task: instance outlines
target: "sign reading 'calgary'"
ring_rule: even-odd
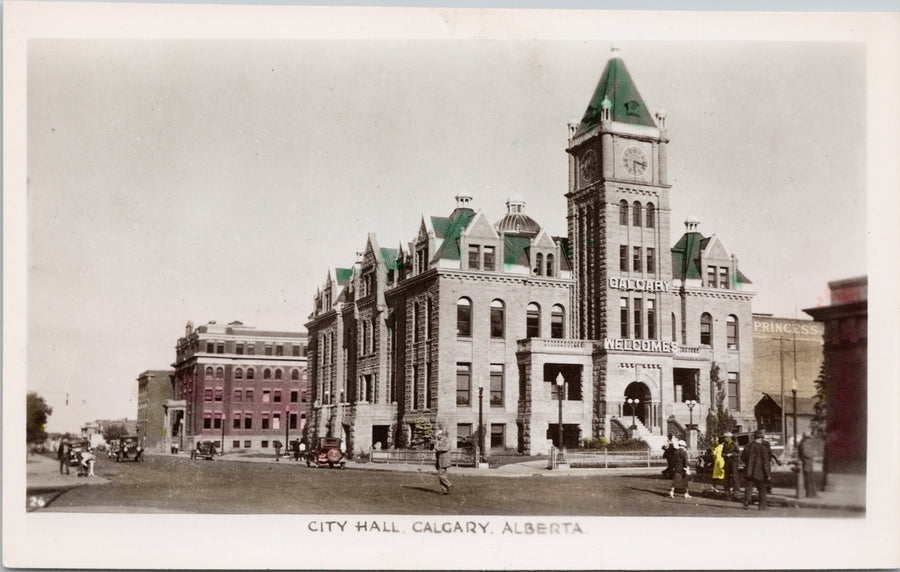
[[[670,292],[671,281],[617,278],[609,278],[608,283],[610,288],[615,289],[629,291],[660,292]]]

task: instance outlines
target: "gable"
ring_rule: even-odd
[[[542,229],[539,234],[535,238],[535,247],[540,248],[555,249],[556,245],[553,240],[546,231]]]
[[[709,241],[705,246],[703,253],[704,259],[725,260],[730,260],[730,256],[719,238],[715,234],[707,240]]]
[[[465,229],[463,234],[470,239],[481,239],[485,238],[499,240],[499,236],[482,211],[478,211]]]

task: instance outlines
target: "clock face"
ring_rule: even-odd
[[[588,150],[582,157],[580,163],[580,172],[583,183],[589,183],[597,178],[599,170],[598,165],[598,159],[594,150]]]
[[[648,158],[641,148],[634,146],[628,146],[622,153],[622,162],[626,172],[636,177],[642,176],[647,171],[649,164]]]

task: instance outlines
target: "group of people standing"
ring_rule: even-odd
[[[95,476],[94,472],[95,456],[90,451],[81,449],[75,450],[72,448],[71,444],[66,441],[61,441],[57,448],[57,455],[59,462],[59,470],[60,474],[70,475],[70,463],[73,458],[78,468],[77,476]]]

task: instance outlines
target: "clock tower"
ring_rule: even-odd
[[[652,116],[640,95],[622,59],[615,50],[607,64],[581,121],[569,125],[569,190],[567,194],[568,234],[573,250],[576,285],[573,292],[573,337],[592,340],[612,339],[672,340],[671,315],[672,296],[669,292],[672,277],[669,234],[669,187],[666,171],[666,115],[661,111]]]

